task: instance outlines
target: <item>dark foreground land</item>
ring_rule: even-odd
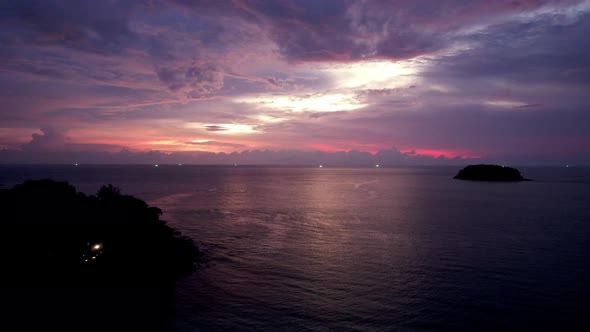
[[[0,289],[2,309],[0,316],[0,328],[4,331],[143,331],[167,331],[172,330],[173,319],[174,285],[153,285],[139,284],[134,286],[130,285],[123,287],[106,286],[88,287],[68,287],[64,286],[48,287],[17,287]]]
[[[118,188],[104,185],[95,196],[77,192],[69,183],[47,180],[26,182],[13,188],[0,191],[1,230],[0,235],[0,259],[2,266],[0,286],[3,310],[1,314],[4,327],[15,325],[17,330],[31,330],[37,328],[67,330],[165,330],[170,312],[175,280],[194,271],[196,262],[202,254],[192,242],[160,220],[161,210],[131,196],[121,194]]]

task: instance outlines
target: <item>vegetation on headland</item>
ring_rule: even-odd
[[[123,195],[118,188],[111,185],[102,186],[96,195],[89,195],[79,192],[69,183],[46,180],[27,181],[12,188],[0,190],[0,260],[3,272],[0,278],[5,282],[43,284],[116,283],[124,281],[147,282],[170,280],[192,273],[202,253],[189,239],[170,227],[160,218],[162,211],[133,196]]]
[[[454,178],[455,179],[485,181],[504,182],[527,181],[531,181],[530,180],[523,178],[518,169],[497,165],[492,165],[480,164],[478,165],[469,165],[462,169]]]

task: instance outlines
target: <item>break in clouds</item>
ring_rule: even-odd
[[[590,116],[588,111],[590,78],[590,1],[468,1],[210,1],[57,1],[25,0],[0,3],[0,97],[0,163],[39,162],[62,163],[83,162],[162,163],[339,164],[344,165],[465,163],[466,159],[531,164],[590,164]]]

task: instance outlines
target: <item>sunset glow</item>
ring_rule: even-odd
[[[365,152],[374,156],[399,153],[391,162],[432,164],[503,160],[531,164],[590,164],[590,117],[589,113],[590,49],[584,37],[590,34],[590,2],[581,0],[532,2],[500,0],[459,3],[452,1],[428,1],[417,7],[413,1],[323,1],[317,4],[287,0],[268,5],[265,1],[198,2],[184,1],[70,1],[58,2],[34,0],[0,5],[4,18],[0,24],[6,33],[0,48],[4,57],[0,65],[0,162],[13,163],[133,162],[144,163],[210,162],[232,164],[236,153],[250,162],[314,163],[318,153]],[[263,151],[275,157],[259,156],[251,151]]]

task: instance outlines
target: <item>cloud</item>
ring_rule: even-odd
[[[335,116],[342,115],[348,113],[345,111],[336,111],[332,112],[314,112],[309,114],[309,118],[312,119],[319,119],[323,117],[330,116]]]
[[[521,1],[505,0],[491,1],[483,0],[471,1],[467,7],[463,1],[456,0],[426,1],[407,0],[399,1],[368,0],[360,1],[325,0],[320,2],[294,1],[255,2],[247,1],[235,1],[231,3],[176,1],[180,5],[192,9],[195,13],[202,12],[215,15],[221,13],[259,25],[276,44],[284,58],[294,62],[317,61],[351,61],[370,58],[406,59],[439,51],[451,46],[455,35],[471,27],[476,27],[482,24],[493,24],[498,18],[517,15],[525,11],[531,11],[555,5],[563,5],[564,1]],[[566,1],[565,3],[574,4],[581,1]]]
[[[166,85],[171,91],[178,92],[182,92],[189,98],[197,99],[208,96],[222,88],[224,84],[223,80],[224,76],[223,72],[212,64],[208,63],[199,66],[195,65],[187,67],[172,68],[168,67],[161,68],[157,70],[157,74],[160,81]]]
[[[538,103],[536,104],[529,104],[517,106],[513,107],[519,109],[534,108],[539,108],[543,106],[543,104],[538,104]]]
[[[223,126],[215,125],[206,125],[205,128],[208,131],[212,132],[225,131],[229,130],[229,128]]]
[[[525,20],[516,21],[489,27],[476,33],[464,36],[462,42],[472,46],[455,54],[442,56],[433,62],[429,70],[433,75],[450,79],[493,78],[500,78],[522,83],[548,82],[548,81],[590,84],[590,75],[577,75],[580,69],[590,67],[590,44],[578,42],[590,33],[590,13],[582,11],[579,15],[569,17],[564,13],[544,14]],[[564,73],[574,73],[571,75],[564,75]]]
[[[138,36],[130,29],[129,18],[132,12],[140,3],[136,1],[80,1],[66,0],[57,2],[38,0],[24,0],[13,2],[6,2],[0,7],[7,15],[12,14],[11,21],[21,22],[21,27],[29,29],[28,33],[20,33],[21,40],[41,45],[58,43],[64,46],[89,52],[106,54],[119,53],[135,41]]]
[[[373,155],[385,149],[396,158],[406,159],[407,151],[437,153],[441,150],[446,156],[533,155],[533,150],[557,160],[573,153],[586,156],[590,120],[587,115],[590,57],[590,44],[585,42],[590,32],[590,8],[587,1],[503,0],[491,1],[427,0],[225,1],[121,1],[57,1],[25,0],[0,2],[0,99],[4,102],[0,112],[0,146],[18,149],[32,157],[35,149],[38,160],[53,160],[48,150],[65,156],[87,149],[89,158],[127,146],[139,160],[167,160],[165,155],[175,150],[241,151],[246,148],[274,151],[243,154],[244,161],[311,160],[307,154],[280,154],[286,149],[333,151],[370,151]],[[109,160],[124,160],[123,154],[102,154]],[[220,156],[200,155],[198,160],[224,160]],[[33,128],[44,128],[23,145]],[[166,151],[144,155],[136,151],[149,149]],[[396,145],[397,152],[387,148]]]
[[[183,143],[188,145],[203,146],[209,146],[222,147],[226,147],[238,149],[241,149],[246,147],[246,145],[242,144],[225,142],[213,141],[191,141]]]
[[[65,154],[70,153],[78,153],[82,152],[86,153],[107,152],[112,152],[121,150],[122,146],[114,144],[86,143],[75,143],[72,138],[67,135],[67,131],[65,130],[54,128],[40,128],[41,134],[34,133],[30,142],[22,145],[20,147],[24,154],[37,155],[35,154],[42,155],[56,153],[61,153]]]
[[[176,164],[180,163],[184,164],[243,165],[301,165],[312,166],[323,165],[327,167],[332,166],[344,166],[375,167],[376,163],[383,167],[410,165],[462,165],[470,161],[477,162],[478,160],[463,159],[459,157],[449,158],[442,156],[436,157],[411,153],[403,153],[395,148],[382,150],[375,154],[355,150],[332,152],[285,150],[281,151],[267,150],[246,150],[241,152],[227,153],[219,153],[196,151],[165,153],[158,151],[136,152],[126,149],[122,149],[117,152],[63,151],[49,152],[39,152],[36,157],[28,151],[0,150],[0,156],[7,163],[17,163],[29,162],[41,156],[46,164],[71,164],[75,163],[90,164]]]
[[[66,135],[64,130],[53,128],[40,128],[42,134],[32,134],[32,140],[28,143],[22,146],[22,149],[26,151],[49,151],[63,149],[63,147],[71,141],[71,138]]]
[[[243,94],[247,92],[259,92],[268,91],[268,89],[274,90],[291,88],[295,86],[289,80],[276,77],[270,77],[246,75],[240,74],[233,72],[224,73],[224,77],[229,81],[228,85],[234,89],[239,86],[238,94]],[[242,83],[248,83],[248,85],[240,84]],[[227,92],[231,94],[228,90]]]
[[[273,77],[269,77],[265,78],[266,82],[272,87],[277,88],[282,88],[283,86],[283,84],[279,82],[279,81],[277,78]]]

